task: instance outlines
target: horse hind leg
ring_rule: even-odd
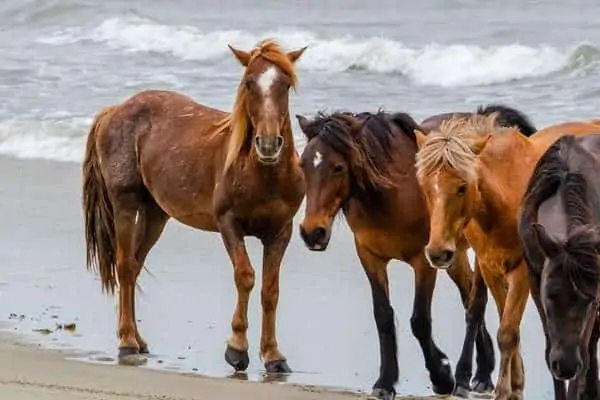
[[[411,328],[414,336],[418,341],[424,355],[426,367],[429,372],[433,391],[437,394],[443,395],[452,394],[455,388],[455,381],[447,355],[438,348],[432,337],[431,304],[437,276],[437,271],[430,267],[423,251],[419,255],[412,259],[410,263],[413,267],[415,276],[415,288],[413,309],[413,313],[411,317]]]
[[[119,340],[119,361],[127,364],[135,362],[131,356],[139,353],[139,345],[136,336],[136,327],[134,315],[134,293],[137,276],[140,268],[135,256],[134,238],[136,223],[137,206],[130,200],[123,202],[117,200],[114,213],[116,248],[116,269],[119,286],[119,306],[118,329],[117,333]]]
[[[146,258],[151,249],[156,243],[161,235],[169,218],[167,214],[156,204],[154,200],[150,199],[142,205],[138,211],[138,220],[136,224],[135,243],[135,258],[137,262],[134,274],[138,277],[145,263]],[[148,354],[149,350],[147,342],[142,337],[138,329],[135,308],[135,290],[132,295],[133,297],[132,302],[136,339],[139,346],[139,352],[142,354]]]

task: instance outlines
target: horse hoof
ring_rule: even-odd
[[[491,393],[493,392],[495,388],[493,382],[492,384],[491,378],[489,378],[483,381],[479,381],[478,379],[474,379],[472,383],[472,391],[478,393]]]
[[[150,354],[149,348],[146,344],[146,346],[140,347],[139,352],[141,354]]]
[[[456,386],[456,382],[451,369],[449,361],[446,359],[442,360],[442,364],[436,374],[430,374],[430,378],[432,382],[432,388],[435,394],[442,395],[448,395],[453,393]]]
[[[396,395],[396,394],[394,390],[389,391],[385,389],[381,388],[374,388],[371,394],[372,395],[367,396],[367,399],[372,400],[394,400]]]
[[[225,354],[225,359],[228,364],[234,368],[236,372],[244,371],[248,368],[249,364],[249,357],[247,351],[240,351],[232,348],[228,345]]]
[[[266,372],[271,373],[291,373],[292,371],[285,360],[278,360],[276,361],[272,361],[268,362],[265,364]]]
[[[464,398],[469,398],[470,394],[470,388],[462,386],[463,385],[457,385],[455,391],[454,390],[454,395],[455,397]]]
[[[144,356],[140,354],[138,348],[128,347],[119,348],[118,359],[118,364],[120,365],[133,366],[137,366],[142,365],[148,360]]]

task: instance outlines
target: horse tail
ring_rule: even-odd
[[[476,113],[480,115],[490,115],[494,113],[498,114],[497,122],[501,125],[507,127],[517,127],[521,133],[528,137],[537,132],[537,129],[532,122],[529,117],[522,112],[514,108],[500,104],[490,104],[484,107],[482,106],[478,106]]]
[[[113,209],[100,165],[97,147],[97,140],[99,133],[106,129],[106,123],[117,106],[110,106],[101,110],[96,116],[92,124],[88,135],[83,166],[83,195],[82,202],[84,218],[86,250],[86,266],[89,271],[99,272],[103,291],[113,295],[116,285],[116,249],[114,215]]]

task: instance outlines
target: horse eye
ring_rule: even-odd
[[[462,185],[458,188],[457,193],[458,194],[456,195],[461,196],[466,192],[466,185]]]
[[[344,165],[342,164],[339,164],[335,165],[333,172],[337,175],[342,173],[344,170]]]

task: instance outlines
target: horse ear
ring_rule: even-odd
[[[307,128],[309,124],[309,121],[305,116],[301,115],[296,115],[297,120],[301,129],[303,132],[303,133],[307,134]]]
[[[418,149],[421,149],[424,145],[427,139],[427,135],[422,131],[418,129],[414,129],[414,132]]]
[[[542,224],[537,223],[533,223],[531,228],[538,242],[540,248],[545,255],[549,258],[553,257],[557,254],[559,249],[559,245],[548,235],[545,229]]]
[[[239,49],[237,49],[232,46],[228,44],[228,46],[231,51],[239,62],[246,68],[250,61],[251,55],[250,53]]]
[[[473,152],[477,155],[479,155],[483,150],[492,136],[491,134],[487,134],[483,137],[479,138],[475,140],[471,146],[470,146]]]
[[[302,48],[288,52],[287,55],[288,59],[293,63],[295,63],[301,56],[307,48],[307,46],[302,47]]]

